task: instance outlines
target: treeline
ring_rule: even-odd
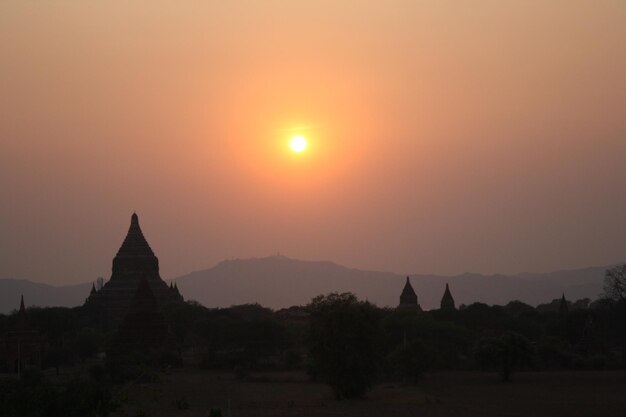
[[[387,355],[400,346],[417,341],[437,352],[428,365],[432,369],[476,369],[480,364],[474,355],[480,339],[498,337],[507,332],[515,332],[529,341],[534,353],[530,366],[534,369],[616,368],[621,366],[626,326],[626,312],[621,302],[602,298],[591,303],[587,298],[568,303],[567,312],[560,312],[561,300],[556,299],[549,303],[534,307],[515,300],[502,307],[476,303],[460,307],[458,311],[418,311],[410,309],[380,308],[365,302],[375,313],[369,320],[377,323],[376,333],[383,353]],[[207,308],[193,301],[165,306],[162,312],[187,362],[205,368],[227,368],[256,369],[306,367],[311,347],[310,341],[316,325],[321,300],[340,300],[357,305],[363,303],[350,294],[333,295],[316,297],[309,305],[274,311],[256,304],[250,304],[218,309]],[[43,367],[53,367],[75,364],[106,350],[113,334],[104,332],[79,308],[29,308],[27,314],[31,326],[42,334],[46,343]],[[15,325],[16,314],[0,316],[0,333],[4,334]],[[355,317],[353,325],[359,324]]]
[[[312,378],[330,384],[339,398],[361,396],[374,382],[388,380],[416,383],[424,372],[442,370],[488,370],[501,373],[503,380],[508,380],[514,371],[560,369],[623,369],[626,364],[626,312],[623,301],[603,299],[592,302],[586,299],[568,303],[565,312],[560,300],[534,307],[515,300],[504,306],[490,306],[480,303],[463,306],[457,311],[419,311],[415,309],[379,308],[348,293],[315,297],[308,305],[273,311],[256,304],[219,309],[207,308],[193,301],[165,306],[162,313],[177,343],[181,359],[166,359],[140,352],[130,353],[127,358],[102,359],[114,335],[99,329],[82,308],[30,308],[27,312],[30,325],[41,332],[46,342],[42,366],[52,370],[88,362],[98,365],[94,375],[113,384],[139,378],[150,379],[148,368],[157,366],[192,366],[207,369],[233,370],[240,378],[248,378],[254,370],[291,369],[305,370]],[[17,317],[13,315],[0,315],[0,333],[11,329]],[[95,400],[108,394],[95,391]]]

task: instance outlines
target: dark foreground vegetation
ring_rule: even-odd
[[[115,415],[120,417],[141,415],[153,417],[185,416],[190,417],[209,417],[211,409],[220,411],[222,416],[245,417],[335,417],[353,416],[364,417],[530,417],[610,417],[623,416],[626,408],[626,371],[549,371],[520,373],[509,383],[503,384],[494,373],[444,371],[426,373],[417,385],[394,382],[376,383],[363,399],[336,401],[328,385],[310,380],[302,372],[255,372],[243,381],[228,373],[190,369],[180,369],[163,376],[160,382],[155,384],[130,384],[125,395],[129,400]],[[179,409],[181,404],[185,405],[184,410]]]
[[[271,381],[267,373],[300,375],[292,383],[314,387],[325,386],[336,399],[360,398],[371,388],[379,395],[387,385],[402,390],[418,382],[429,385],[432,392],[438,392],[436,375],[462,371],[460,381],[483,375],[481,380],[495,393],[505,389],[496,387],[496,378],[510,383],[512,391],[528,378],[545,381],[553,390],[561,377],[566,387],[572,377],[584,381],[586,377],[557,372],[577,370],[592,371],[618,371],[626,368],[626,311],[624,300],[617,295],[592,302],[587,299],[566,303],[558,299],[535,308],[515,300],[502,307],[475,303],[455,311],[420,311],[416,309],[381,309],[350,294],[331,294],[314,298],[309,305],[274,311],[258,305],[244,305],[223,309],[212,309],[190,302],[166,306],[163,311],[177,351],[132,351],[114,355],[107,354],[115,333],[103,331],[83,308],[31,308],[27,312],[31,326],[39,330],[45,343],[40,363],[20,369],[20,378],[16,378],[10,363],[3,364],[6,374],[0,381],[0,416],[108,416],[133,404],[137,384],[153,384],[157,393],[162,383],[187,375],[222,378],[223,384],[256,384]],[[171,410],[183,411],[194,407],[182,391],[179,397],[170,399]],[[207,409],[204,415],[226,415],[227,399],[236,397],[227,391],[213,410]],[[16,325],[17,315],[0,316],[0,331],[4,334]],[[415,401],[437,401],[439,395],[422,392]],[[283,405],[288,408],[296,407],[296,403],[286,397]],[[623,373],[615,372],[616,377],[623,383]],[[554,378],[540,375],[563,375]],[[219,386],[213,379],[210,386]]]

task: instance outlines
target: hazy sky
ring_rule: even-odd
[[[132,211],[137,210],[144,233],[159,258],[164,279],[211,266],[224,258],[281,254],[302,259],[329,259],[349,266],[406,273],[520,272],[602,265],[626,260],[626,0],[564,1],[336,1],[102,1],[0,1],[0,277],[24,278],[57,284],[89,281],[110,275],[111,261],[127,231]],[[287,141],[294,132],[307,136],[310,149],[299,156],[289,151]]]

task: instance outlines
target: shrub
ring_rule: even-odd
[[[484,370],[489,367],[498,369],[504,382],[509,381],[511,373],[515,370],[529,363],[532,356],[533,350],[531,345],[527,338],[520,334],[509,331],[498,337],[488,337],[480,339],[477,344],[475,351],[475,358]]]
[[[331,387],[338,399],[361,397],[374,382],[381,360],[381,334],[379,326],[380,314],[377,308],[367,302],[359,302],[353,294],[331,294],[314,298],[308,306],[311,312],[309,342],[311,361],[315,373],[323,378]]]
[[[387,360],[387,366],[392,376],[408,382],[417,382],[422,373],[432,367],[437,353],[432,347],[428,346],[420,340],[415,340],[405,345],[401,345],[388,355]]]

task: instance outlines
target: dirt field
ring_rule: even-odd
[[[375,387],[364,399],[356,401],[336,401],[327,387],[321,384],[308,382],[304,375],[295,373],[254,374],[255,381],[238,381],[230,374],[184,370],[176,370],[157,383],[129,386],[127,392],[128,402],[117,416],[134,417],[142,410],[148,417],[175,416],[208,417],[211,407],[222,409],[224,417],[341,416],[401,417],[405,416],[486,417],[494,416],[573,417],[626,417],[626,372],[578,372],[515,373],[513,382],[502,384],[495,374],[467,373],[438,373],[425,376],[419,386],[407,386],[399,384],[382,384]]]

